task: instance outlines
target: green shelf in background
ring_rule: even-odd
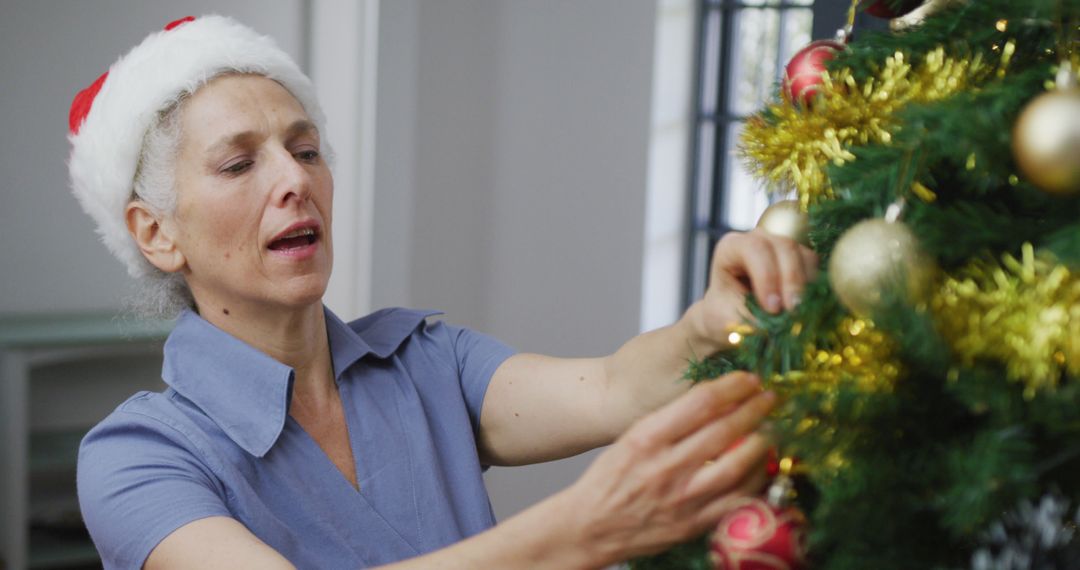
[[[173,320],[149,320],[120,316],[110,313],[31,315],[27,314],[0,314],[0,348],[9,347],[29,348],[42,347],[49,348],[93,344],[112,344],[136,341],[164,340],[174,325]]]
[[[88,429],[73,429],[69,430],[49,431],[40,431],[32,432],[30,436],[29,467],[31,473],[38,473],[56,471],[66,469],[74,469],[76,463],[79,444]]]

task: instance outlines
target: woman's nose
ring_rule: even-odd
[[[286,149],[281,149],[274,158],[276,184],[274,189],[276,202],[284,207],[290,200],[305,201],[310,197],[312,180],[310,174],[303,164]]]

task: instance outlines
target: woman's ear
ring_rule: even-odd
[[[186,260],[180,250],[173,234],[175,226],[158,215],[145,203],[139,200],[134,200],[127,205],[125,212],[125,219],[128,230],[142,253],[150,263],[162,271],[168,273],[173,273],[181,270],[186,265]]]

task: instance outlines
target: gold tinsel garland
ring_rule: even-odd
[[[836,477],[848,464],[845,440],[855,434],[845,432],[842,437],[830,420],[840,388],[853,388],[863,394],[891,393],[902,371],[895,357],[895,343],[868,319],[849,317],[842,320],[834,331],[821,338],[819,344],[809,343],[804,347],[803,369],[775,375],[770,379],[771,386],[782,394],[803,393],[823,396],[817,412],[801,416],[794,425],[796,436],[817,432],[817,439],[834,443],[823,456],[817,457],[799,454],[800,471],[820,480]],[[796,324],[793,333],[797,334],[800,325]]]
[[[1033,397],[1037,391],[1055,387],[1064,374],[1080,377],[1080,275],[1055,261],[1050,254],[1035,251],[1031,244],[1023,244],[1020,260],[1006,253],[999,261],[989,258],[976,260],[945,280],[930,304],[940,331],[963,366],[982,361],[994,361],[1004,364],[1009,379],[1025,384],[1025,397]]]
[[[835,394],[841,385],[849,385],[864,393],[891,392],[900,373],[900,369],[893,357],[895,350],[894,343],[868,319],[848,317],[841,321],[836,330],[826,336],[820,344],[808,343],[804,349],[803,369],[789,371],[771,378],[774,386],[783,391],[815,392],[831,396]]]
[[[783,191],[793,187],[797,190],[803,207],[835,196],[824,170],[831,163],[841,165],[853,160],[852,145],[888,144],[898,124],[893,115],[907,104],[937,101],[964,90],[994,73],[1003,74],[1015,49],[1015,44],[1009,40],[1000,51],[1001,59],[996,68],[985,63],[979,55],[972,57],[947,56],[943,47],[930,51],[919,65],[912,65],[905,54],[898,52],[888,58],[876,76],[866,79],[860,86],[849,68],[826,75],[818,97],[809,108],[798,107],[785,97],[747,120],[740,144],[740,153],[755,174],[768,181],[773,188]]]

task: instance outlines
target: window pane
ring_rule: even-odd
[[[795,53],[811,42],[812,35],[813,13],[810,9],[791,9],[786,11],[782,27],[783,31],[780,40],[780,55],[777,73],[777,82],[782,78],[783,66],[794,57]]]
[[[761,213],[769,204],[768,198],[764,190],[757,181],[745,168],[735,153],[736,148],[743,129],[743,122],[728,126],[728,149],[724,156],[728,163],[726,180],[724,186],[724,208],[723,223],[736,230],[747,230],[753,228]]]
[[[713,165],[713,160],[715,144],[715,124],[710,121],[703,121],[698,127],[698,145],[696,161],[697,169],[696,173],[697,178],[695,191],[696,199],[694,205],[695,216],[692,222],[692,227],[702,227],[709,223],[708,215],[712,208],[713,182],[712,175],[714,170]]]
[[[706,18],[701,45],[702,52],[700,73],[701,77],[700,110],[707,115],[715,112],[715,108],[719,86],[719,61],[721,26],[721,12],[716,9],[711,9],[705,14]]]
[[[732,102],[730,111],[737,116],[744,116],[753,112],[772,96],[775,89],[775,67],[777,58],[779,11],[775,9],[747,9],[739,10],[735,19],[736,45],[733,61],[733,69],[730,75],[733,81]]]

